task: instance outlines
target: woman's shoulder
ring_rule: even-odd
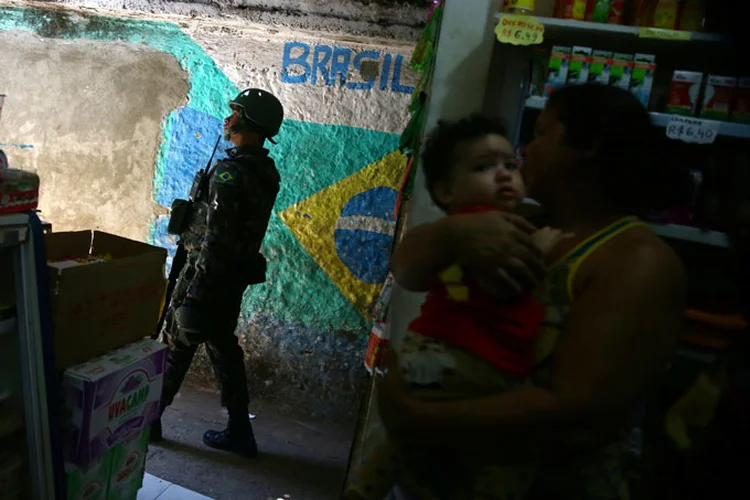
[[[646,226],[636,226],[618,235],[604,245],[588,259],[584,262],[579,271],[578,282],[588,282],[594,278],[617,280],[626,279],[628,283],[645,286],[658,282],[667,281],[674,284],[676,291],[680,291],[684,286],[685,274],[682,262],[672,248]],[[617,287],[617,282],[612,284]]]

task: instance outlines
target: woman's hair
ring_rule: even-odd
[[[425,177],[427,189],[434,203],[441,209],[445,209],[434,196],[435,183],[448,180],[456,163],[455,155],[457,146],[463,141],[475,139],[490,135],[499,135],[507,138],[507,129],[501,121],[479,115],[473,115],[457,121],[440,121],[437,126],[430,134],[426,142],[422,156],[422,166]]]
[[[663,209],[688,200],[692,186],[689,170],[680,159],[681,151],[674,142],[667,139],[663,129],[658,130],[652,125],[649,113],[631,93],[616,87],[593,84],[562,87],[551,94],[546,106],[556,112],[558,119],[565,125],[565,140],[571,148],[592,151],[592,157],[579,167],[585,170],[580,173],[593,182],[604,200],[611,204],[613,209],[634,214],[641,215],[652,209]]]

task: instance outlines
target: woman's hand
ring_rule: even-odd
[[[487,293],[499,299],[505,299],[522,294],[535,288],[544,277],[545,271],[541,250],[533,243],[531,234],[536,230],[528,221],[517,215],[494,211],[484,213],[454,216],[457,238],[462,243],[457,246],[457,255],[459,263],[469,270],[475,282]]]
[[[535,288],[545,273],[541,251],[532,243],[531,234],[536,228],[518,215],[494,211],[483,213],[449,216],[431,224],[424,224],[408,231],[396,249],[391,260],[391,268],[398,283],[404,288],[414,291],[424,291],[430,281],[435,279],[439,272],[452,264],[459,263],[469,270],[478,285],[493,297],[504,299],[516,296]]]

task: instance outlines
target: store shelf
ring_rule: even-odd
[[[6,215],[0,215],[0,247],[17,245],[26,241],[28,230],[28,215],[24,214],[10,214]]]
[[[545,38],[553,39],[561,34],[587,36],[593,35],[628,38],[635,38],[652,39],[658,36],[659,40],[667,43],[674,42],[680,43],[693,42],[720,43],[728,43],[727,38],[721,35],[695,32],[676,32],[669,30],[662,30],[646,29],[645,34],[643,28],[639,27],[589,22],[555,18],[537,17],[535,18],[545,26]],[[503,16],[509,15],[504,13],[497,13],[494,19],[499,23]],[[647,38],[650,32],[651,36]]]
[[[715,122],[719,124],[719,136],[732,137],[746,139],[750,139],[750,125],[726,122]],[[653,124],[658,127],[662,127],[666,128],[670,120],[674,115],[663,113],[658,113],[652,112],[650,114]],[[530,96],[526,102],[526,107],[533,109],[543,109],[546,103],[546,98],[539,96]],[[702,121],[713,122],[712,120],[704,120]]]
[[[722,232],[701,229],[693,227],[670,224],[660,224],[650,223],[649,225],[652,230],[661,237],[669,239],[687,241],[695,243],[719,247],[728,248],[730,245],[727,235]]]

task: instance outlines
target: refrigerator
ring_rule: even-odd
[[[50,303],[42,224],[34,212],[0,215],[0,500],[64,500],[60,423],[62,419],[58,376],[55,370],[52,346]]]

